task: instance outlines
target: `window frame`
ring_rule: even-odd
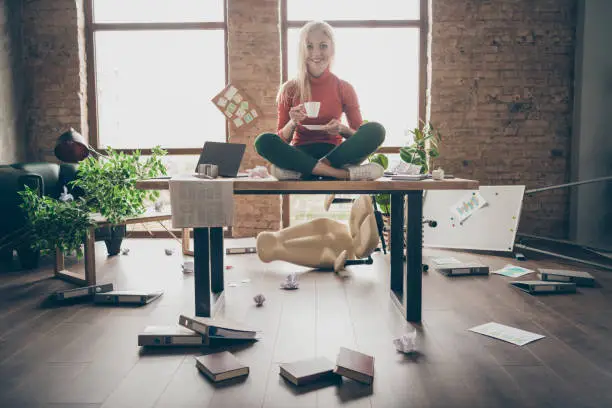
[[[96,67],[94,33],[102,31],[182,30],[223,30],[224,42],[224,63],[225,81],[227,85],[229,76],[228,67],[228,29],[227,0],[222,0],[223,5],[223,21],[211,22],[165,22],[95,23],[94,18],[94,0],[86,0],[84,5],[85,19],[85,45],[87,80],[87,93],[88,109],[87,116],[89,143],[93,148],[105,154],[107,149],[101,149],[99,145],[99,139]],[[165,148],[169,155],[200,155],[202,146],[183,148]],[[118,152],[132,153],[138,150],[144,155],[151,155],[153,146],[147,146],[142,148],[136,148],[112,149]],[[228,124],[225,120],[225,139],[228,140],[229,134]]]
[[[419,121],[426,121],[427,109],[426,93],[428,78],[428,56],[430,17],[429,3],[432,0],[420,0],[420,15],[418,20],[327,20],[325,21],[335,28],[419,28],[419,108],[418,113]],[[288,46],[287,41],[289,28],[300,28],[309,21],[288,20],[288,0],[280,0],[280,6],[281,65],[281,83],[288,81]],[[282,195],[282,226],[286,229],[290,224],[290,195]],[[385,146],[379,148],[376,152],[390,154],[399,153],[400,146]]]
[[[418,114],[419,120],[425,121],[427,111],[426,104],[427,74],[428,35],[429,27],[429,0],[420,0],[420,18],[416,20],[328,20],[325,21],[335,28],[419,28],[419,109]],[[287,41],[289,28],[300,28],[309,21],[305,20],[288,20],[287,9],[288,11],[288,0],[280,0],[281,46],[281,61],[282,65],[281,74],[281,82],[283,83],[288,80],[288,62],[287,58],[288,50],[288,46]],[[384,153],[399,153],[400,146],[386,146],[378,148],[377,152]]]

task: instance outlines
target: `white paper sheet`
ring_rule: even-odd
[[[471,328],[470,331],[505,341],[517,345],[521,346],[545,337],[545,336],[519,329],[493,322],[491,322]]]
[[[511,264],[507,264],[502,269],[497,270],[490,273],[511,277],[518,277],[534,272],[533,270],[528,269],[517,266]]]
[[[203,179],[188,175],[172,177],[169,182],[172,213],[172,228],[207,227],[214,227],[231,226],[233,222],[233,179]]]
[[[450,209],[451,213],[456,217],[459,222],[463,222],[472,215],[478,210],[487,204],[487,203],[483,196],[477,191],[468,195],[453,205]]]

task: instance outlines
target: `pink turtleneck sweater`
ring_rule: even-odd
[[[357,130],[362,123],[362,118],[356,93],[353,87],[347,82],[340,79],[327,69],[320,77],[310,77],[312,101],[316,101],[321,103],[318,118],[305,118],[302,124],[307,125],[324,125],[334,118],[340,120],[343,113],[345,113],[350,129]],[[293,146],[315,143],[328,143],[336,145],[340,144],[344,138],[340,135],[331,135],[323,131],[310,130],[298,124],[291,142]],[[295,87],[286,87],[280,98],[278,106],[278,124],[277,128],[279,132],[290,121],[289,112],[290,108],[299,104]]]

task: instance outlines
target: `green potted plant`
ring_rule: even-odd
[[[409,131],[414,137],[413,143],[407,146],[400,148],[400,157],[403,162],[416,166],[420,166],[420,173],[423,174],[429,173],[433,165],[432,161],[439,156],[439,143],[441,139],[440,133],[435,129],[431,123],[425,123],[421,120],[422,126],[421,130],[417,127]]]
[[[154,147],[150,157],[143,161],[139,150],[131,154],[119,153],[108,147],[106,155],[91,156],[80,162],[76,177],[69,185],[75,197],[61,201],[40,197],[30,189],[20,192],[23,200],[21,207],[25,212],[28,225],[35,238],[35,246],[43,253],[47,253],[57,247],[66,252],[76,251],[78,257],[81,253],[81,246],[88,228],[94,224],[91,218],[91,213],[98,213],[108,221],[110,226],[96,229],[96,240],[105,240],[109,255],[118,255],[125,232],[124,219],[144,213],[146,200],[155,200],[160,196],[158,191],[136,190],[135,185],[138,180],[167,174],[161,158],[168,153],[159,147]]]

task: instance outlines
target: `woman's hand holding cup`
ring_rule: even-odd
[[[294,107],[290,108],[289,112],[289,116],[292,121],[296,124],[300,124],[303,120],[307,118],[306,110],[305,109],[303,105],[304,104],[301,104]]]

